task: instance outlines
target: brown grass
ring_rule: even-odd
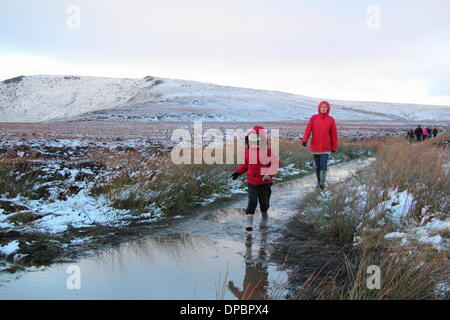
[[[316,192],[306,198],[300,208],[309,222],[313,224],[318,232],[330,240],[343,244],[352,244],[355,236],[360,236],[360,245],[349,253],[340,269],[317,282],[318,272],[309,278],[301,287],[295,298],[300,299],[310,298],[323,299],[432,299],[437,298],[435,290],[436,284],[447,279],[449,267],[447,252],[438,252],[429,245],[422,245],[416,242],[414,247],[406,247],[393,240],[384,239],[384,234],[393,231],[394,227],[391,223],[377,223],[385,217],[382,211],[376,218],[367,214],[381,202],[388,200],[389,190],[397,189],[401,191],[406,190],[413,195],[415,201],[409,212],[409,218],[416,222],[422,219],[422,208],[427,207],[429,213],[449,212],[448,196],[450,193],[448,164],[449,160],[448,151],[442,148],[442,141],[450,139],[448,134],[424,142],[410,144],[399,138],[378,138],[373,147],[377,150],[376,160],[372,166],[353,177],[346,183],[330,187],[327,193]],[[368,275],[366,268],[371,265],[380,266],[382,277],[381,289],[369,290],[366,285]],[[362,197],[354,186],[364,186],[366,194]],[[448,237],[448,231],[440,231],[442,237]]]
[[[433,139],[427,140],[421,143],[411,144],[395,141],[383,144],[378,148],[377,157],[374,167],[374,179],[371,185],[378,186],[382,186],[385,191],[395,188],[402,190],[407,190],[414,195],[417,202],[412,210],[412,216],[420,220],[421,209],[426,206],[430,206],[430,210],[448,212],[450,208],[446,199],[450,191],[450,173],[445,166],[449,159],[447,150],[437,147],[442,140],[449,139],[449,134],[445,134]],[[386,197],[386,193],[382,196]]]
[[[14,223],[26,223],[34,221],[40,218],[39,217],[39,216],[31,212],[20,212],[12,215],[7,218],[8,221]]]
[[[401,247],[393,243],[385,242],[379,243],[375,246],[358,248],[358,252],[350,254],[346,257],[343,264],[339,270],[325,278],[318,283],[315,280],[316,274],[312,275],[302,286],[300,290],[294,295],[292,299],[306,299],[313,298],[321,300],[401,300],[412,300],[437,299],[436,284],[446,280],[448,267],[448,253],[438,252],[427,246],[410,248]],[[380,271],[380,288],[369,288],[367,284],[371,273],[367,273],[369,266],[378,266]]]

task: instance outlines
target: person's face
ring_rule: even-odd
[[[322,104],[320,107],[320,112],[323,114],[327,113],[328,109],[328,106],[326,104]]]
[[[257,135],[252,133],[249,137],[249,146],[254,148],[257,147],[258,147],[258,139]]]

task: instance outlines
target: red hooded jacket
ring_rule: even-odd
[[[329,115],[330,111],[330,104],[326,101],[322,101],[318,106],[318,114],[312,116],[309,121],[305,130],[302,141],[303,143],[308,142],[310,136],[312,133],[312,139],[310,145],[310,150],[316,152],[324,152],[337,151],[338,147],[338,136],[337,129],[335,121],[333,117]],[[326,104],[328,108],[327,113],[323,114],[320,111],[320,107],[322,104]]]
[[[246,136],[246,140],[248,139],[249,135],[253,133],[258,135],[260,142],[258,147],[250,147],[248,146],[245,148],[244,163],[237,168],[236,172],[240,174],[247,173],[247,182],[252,185],[260,185],[273,183],[272,177],[277,173],[279,166],[279,159],[267,145],[267,136],[263,127],[259,126],[254,126]],[[264,175],[269,175],[271,178],[267,180],[263,180]],[[259,158],[263,156],[263,159]]]

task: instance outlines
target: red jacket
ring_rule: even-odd
[[[308,123],[304,133],[302,141],[303,143],[308,142],[310,136],[312,133],[312,139],[310,145],[310,150],[317,152],[324,152],[337,151],[338,147],[338,135],[335,121],[333,117],[329,115],[330,111],[330,106],[327,101],[323,101],[319,104],[318,109],[319,113],[311,117]],[[320,105],[325,104],[328,106],[328,110],[326,114],[320,113]]]
[[[277,173],[279,166],[279,159],[276,154],[272,154],[272,149],[267,147],[267,142],[263,127],[256,126],[248,133],[256,133],[261,137],[261,142],[264,146],[264,148],[258,147],[255,148],[251,147],[246,147],[245,150],[244,163],[237,168],[236,172],[240,174],[247,173],[247,182],[252,185],[260,185],[273,183],[272,177]],[[263,180],[263,175],[269,175],[271,178],[267,180]],[[263,157],[267,155],[266,159],[260,159],[260,152]]]

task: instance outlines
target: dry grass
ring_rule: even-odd
[[[297,218],[304,219],[314,226],[319,234],[328,239],[341,245],[352,244],[358,229],[368,228],[377,226],[377,221],[382,217],[370,215],[371,210],[377,206],[381,200],[380,194],[377,187],[371,185],[372,177],[366,169],[352,176],[349,181],[353,184],[345,183],[328,186],[328,190],[324,192],[318,190],[306,196],[304,200],[300,205],[299,210],[303,215]],[[384,232],[391,231],[392,226],[386,222],[383,227]],[[358,186],[366,186],[363,194]]]
[[[312,169],[313,165],[313,158],[309,149],[309,147],[303,147],[300,141],[295,141],[282,139],[280,142],[280,158],[282,165],[294,164],[298,169]],[[348,161],[359,158],[372,156],[374,151],[377,149],[367,142],[352,142],[350,138],[339,137],[339,146],[338,151],[331,156],[332,159],[340,161]],[[305,166],[308,162],[309,166]]]
[[[130,209],[136,214],[148,212],[157,208],[161,209],[168,214],[175,214],[201,205],[204,201],[218,193],[227,193],[231,187],[229,176],[234,170],[228,165],[174,164],[168,154],[162,155],[153,159],[143,159],[141,155],[132,153],[118,158],[113,156],[98,159],[101,163],[107,166],[111,172],[115,172],[113,176],[108,176],[91,191],[95,195],[104,194],[111,200],[113,207],[120,209]]]
[[[7,218],[8,221],[14,223],[26,223],[34,221],[40,218],[39,217],[39,216],[31,212],[19,212],[12,215]]]
[[[421,209],[428,206],[430,211],[437,211],[450,212],[448,197],[450,190],[450,173],[446,168],[446,164],[449,160],[447,151],[438,147],[439,143],[449,138],[449,133],[434,139],[427,140],[421,143],[411,144],[396,142],[388,144],[382,144],[379,148],[377,154],[377,159],[374,166],[374,178],[373,185],[383,186],[385,191],[396,188],[403,190],[407,190],[414,195],[416,202],[414,208],[412,208],[412,216],[420,220]]]
[[[409,248],[401,247],[395,244],[384,241],[370,247],[363,247],[345,257],[344,263],[338,271],[323,279],[319,282],[315,281],[316,274],[312,275],[293,296],[292,299],[344,300],[420,300],[441,298],[436,291],[436,284],[446,280],[449,267],[448,254],[443,252],[437,252],[428,246]],[[368,272],[370,266],[378,266],[380,271],[380,288],[369,288],[370,277],[374,273]]]
[[[400,246],[396,240],[384,239],[384,235],[394,230],[394,225],[383,219],[387,216],[382,212],[375,216],[369,213],[381,203],[389,199],[389,191],[396,189],[400,191],[407,190],[415,199],[408,213],[408,218],[412,224],[422,220],[422,208],[428,208],[427,214],[450,211],[448,202],[450,193],[448,163],[449,152],[440,147],[443,141],[449,138],[448,134],[424,142],[411,144],[406,143],[400,138],[380,138],[372,147],[377,150],[376,160],[372,166],[354,176],[346,183],[330,187],[327,192],[316,192],[307,197],[300,208],[306,218],[320,234],[331,241],[343,244],[353,244],[356,235],[360,237],[359,245],[349,253],[340,269],[319,281],[317,279],[319,272],[310,277],[301,287],[295,298],[302,299],[308,298],[325,299],[430,299],[437,298],[435,290],[436,284],[447,279],[449,267],[447,252],[438,252],[430,246],[415,243],[415,247]],[[366,285],[368,275],[366,268],[371,265],[379,266],[382,274],[382,285],[380,290],[369,290]],[[448,231],[440,231],[442,237],[448,237]]]
[[[27,196],[29,196],[32,194],[33,188],[37,181],[37,174],[29,170],[30,166],[27,162],[20,160],[22,161],[3,163],[0,167],[0,194],[7,194],[8,197],[13,198],[17,197],[20,194]]]
[[[373,165],[353,176],[348,182],[330,187],[328,191],[322,193],[318,192],[310,194],[300,206],[300,211],[306,214],[308,221],[314,224],[323,234],[340,243],[351,243],[357,227],[361,229],[375,227],[378,220],[384,218],[383,214],[375,217],[369,216],[369,212],[384,201],[389,200],[389,192],[396,189],[400,191],[407,190],[414,198],[414,202],[409,211],[409,217],[418,222],[422,219],[422,208],[428,207],[428,212],[449,212],[450,172],[445,168],[448,161],[448,152],[438,147],[440,142],[449,136],[443,136],[417,144],[408,144],[399,138],[389,138],[383,139],[377,148],[376,160]],[[385,232],[391,231],[391,226],[388,222],[383,228]],[[365,193],[362,193],[358,186],[364,187]]]

